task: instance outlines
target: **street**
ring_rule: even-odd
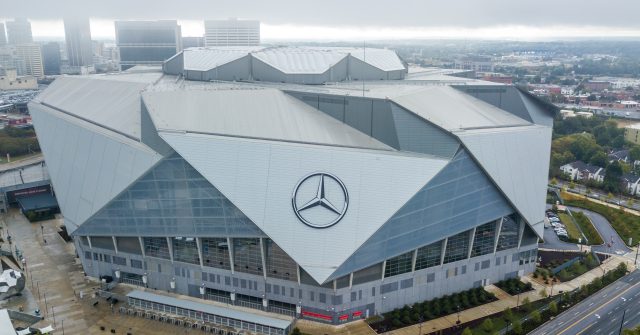
[[[632,328],[640,324],[640,271],[636,271],[612,284],[568,310],[549,322],[530,333],[534,335],[563,335],[596,334],[610,335],[618,334],[622,320],[623,312],[626,311],[624,321],[624,328]]]

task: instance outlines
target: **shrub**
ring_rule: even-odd
[[[545,298],[547,298],[548,294],[547,295],[546,289],[542,288],[544,289],[541,289],[539,293],[540,297]]]
[[[503,316],[505,320],[506,321],[511,321],[513,318],[513,313],[512,309],[508,308],[504,310]]]
[[[514,334],[520,335],[524,333],[523,330],[521,322],[517,320],[515,320],[512,325],[512,329]]]
[[[488,333],[492,331],[494,327],[494,325],[491,319],[492,318],[487,318],[482,322],[481,327],[484,331]]]
[[[558,307],[556,302],[554,301],[549,304],[549,311],[554,315],[558,313]]]
[[[537,324],[541,323],[542,319],[542,317],[539,311],[536,310],[531,313],[531,319]]]
[[[530,300],[528,297],[525,297],[522,301],[522,307],[527,311],[529,311],[531,307]]]
[[[462,335],[473,335],[473,331],[472,333],[471,329],[467,328],[465,328],[462,333]]]

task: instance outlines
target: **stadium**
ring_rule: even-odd
[[[334,324],[366,317],[417,302],[531,273],[535,267],[538,239],[542,233],[554,107],[515,87],[453,76],[436,71],[411,72],[394,51],[382,49],[302,47],[188,48],[165,62],[162,69],[135,67],[121,74],[60,77],[28,105],[67,228],[72,235],[85,272],[94,278],[112,277],[122,283],[143,287],[146,292],[162,291]]]

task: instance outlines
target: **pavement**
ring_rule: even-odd
[[[610,224],[606,218],[599,214],[588,210],[574,207],[567,207],[574,212],[583,212],[591,221],[605,243],[603,245],[591,246],[592,250],[603,253],[611,253],[619,255],[622,255],[632,251],[631,249],[627,247],[625,243],[615,230]]]
[[[21,167],[38,163],[43,162],[44,158],[42,154],[38,154],[36,155],[30,156],[25,158],[13,161],[8,163],[0,164],[0,172],[9,170]]]
[[[536,335],[565,335],[594,334],[611,335],[618,334],[622,322],[624,328],[632,328],[640,325],[640,271],[637,270],[593,295],[532,332],[529,334]],[[625,317],[623,322],[623,312]]]

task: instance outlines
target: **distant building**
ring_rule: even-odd
[[[585,163],[581,161],[576,161],[562,166],[561,165],[560,170],[571,180],[577,181],[584,180],[594,180],[598,182],[603,182],[605,172],[604,168]]]
[[[626,188],[627,192],[631,195],[635,195],[640,194],[640,177],[634,174],[630,173],[626,174],[624,174],[621,178],[622,185]]]
[[[610,163],[617,161],[627,163],[629,160],[629,152],[631,152],[627,149],[623,149],[619,150],[611,151],[608,155],[608,159]]]
[[[584,83],[585,90],[586,89],[589,91],[594,91],[599,92],[609,88],[611,84],[610,82],[606,81],[590,81],[586,83]]]
[[[182,44],[184,49],[194,47],[204,47],[204,38],[202,37],[182,37]]]
[[[0,90],[10,90],[33,89],[37,89],[38,86],[36,78],[31,76],[26,77],[18,76],[15,68],[4,68],[0,67]]]
[[[632,142],[636,144],[640,144],[640,123],[636,123],[631,125],[625,126],[625,131],[624,136],[626,141]]]
[[[121,69],[125,70],[137,65],[154,65],[161,66],[163,62],[176,54],[182,50],[182,46],[181,29],[176,20],[163,20],[159,21],[115,21],[116,33],[116,41],[119,51]]]
[[[0,46],[3,46],[7,44],[5,29],[4,23],[0,23]]]
[[[8,43],[13,45],[33,43],[33,40],[30,22],[24,18],[17,18],[13,21],[7,21],[6,24],[7,31]]]
[[[87,66],[93,64],[93,56],[89,18],[64,18],[65,37],[65,41],[67,52],[68,61],[70,66]]]
[[[485,56],[467,56],[454,60],[454,69],[472,70],[478,72],[494,72],[494,63],[491,57]]]
[[[204,22],[205,28],[205,46],[256,46],[260,44],[260,21],[254,20],[247,20],[230,19],[226,20],[207,20]]]
[[[16,68],[18,75],[25,75],[26,71],[24,61],[17,57],[15,47],[13,46],[8,45],[0,47],[0,67],[9,68]]]
[[[31,43],[29,44],[20,44],[15,46],[16,54],[18,58],[23,60],[25,65],[25,75],[28,75],[40,78],[44,76],[44,72],[43,65],[41,47],[37,44]]]
[[[43,59],[44,75],[59,75],[61,66],[60,45],[56,42],[50,42],[42,46],[42,55]]]

